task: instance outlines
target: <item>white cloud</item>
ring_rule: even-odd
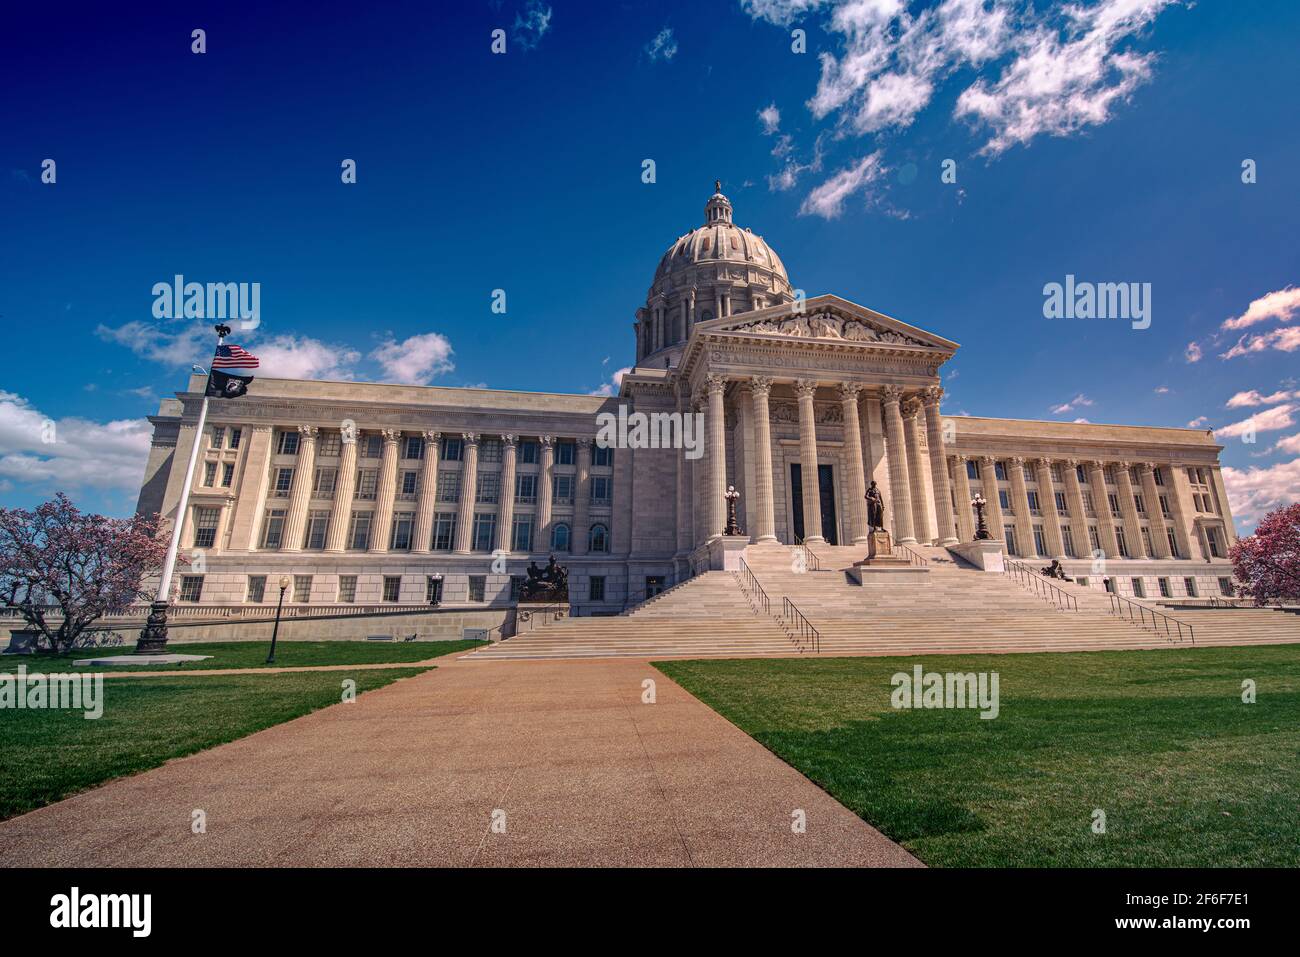
[[[1300,392],[1293,392],[1281,390],[1266,396],[1255,390],[1235,393],[1226,404],[1226,408],[1253,407],[1263,405],[1269,405],[1284,402],[1290,399],[1300,398]]]
[[[1300,455],[1300,433],[1298,433],[1281,439],[1269,450],[1272,452],[1282,452]]]
[[[131,321],[117,327],[110,327],[100,324],[96,330],[96,335],[103,340],[124,346],[146,359],[171,367],[187,368],[194,363],[206,367],[212,356],[215,342],[211,327],[205,324],[193,323],[179,327],[179,331],[171,331],[163,327],[140,321]]]
[[[1185,358],[1188,363],[1195,363],[1200,361],[1203,356],[1202,346],[1195,342],[1189,342],[1185,349]]]
[[[346,380],[355,378],[351,366],[360,359],[359,353],[345,346],[325,343],[314,338],[283,335],[256,344],[250,351],[256,351],[260,364],[254,375],[272,378]]]
[[[1207,425],[1209,421],[1207,417],[1204,416],[1200,416],[1188,422],[1186,427],[1194,429],[1197,428],[1201,428]]]
[[[1221,354],[1220,358],[1229,359],[1270,350],[1275,350],[1289,353],[1300,349],[1300,326],[1286,326],[1261,334],[1244,336],[1226,352]]]
[[[672,59],[678,51],[678,45],[671,28],[665,26],[647,45],[645,49],[647,54],[651,60]]]
[[[1161,395],[1170,394],[1171,390],[1166,386],[1159,386],[1154,389],[1154,394]]]
[[[1251,302],[1245,312],[1239,316],[1225,320],[1221,327],[1225,330],[1236,330],[1274,319],[1288,322],[1300,313],[1300,287],[1289,286],[1283,289],[1271,292]]]
[[[775,25],[784,26],[793,23],[795,19],[822,6],[827,0],[741,0],[741,8],[753,18],[765,20]]]
[[[1083,394],[1078,394],[1072,399],[1064,403],[1051,407],[1050,412],[1053,414],[1064,414],[1075,410],[1081,407],[1089,407],[1095,405],[1094,401],[1090,399]]]
[[[14,483],[28,484],[47,494],[56,490],[83,487],[137,491],[140,487],[153,429],[145,419],[115,420],[101,423],[77,417],[52,420],[31,405],[28,400],[16,394],[0,391],[0,479],[12,488]]]
[[[1300,499],[1300,457],[1287,462],[1282,462],[1266,468],[1253,467],[1245,471],[1225,466],[1222,471],[1231,509],[1238,527],[1253,527],[1270,511]]]
[[[1090,424],[1090,419],[1079,417],[1072,420],[1074,424]]]
[[[452,371],[455,367],[451,359],[453,352],[450,341],[440,333],[433,332],[409,337],[400,343],[389,338],[371,353],[369,357],[380,363],[386,381],[408,384],[426,385],[436,376]]]
[[[1294,424],[1293,412],[1298,408],[1293,404],[1285,404],[1255,414],[1238,422],[1214,429],[1217,438],[1230,438],[1240,436],[1252,431],[1255,433],[1278,430],[1290,427]]]
[[[632,371],[632,367],[623,367],[614,372],[610,382],[604,384],[589,393],[590,395],[603,396],[613,396],[618,394],[624,376],[628,373]]]
[[[780,123],[780,112],[773,102],[766,107],[758,111],[758,117],[763,127],[764,135],[773,135],[778,131]]]
[[[886,170],[880,163],[881,152],[877,151],[841,170],[812,190],[805,199],[800,210],[801,215],[815,214],[828,219],[836,218],[842,213],[844,204],[848,197],[861,190],[881,177]]]
[[[517,13],[513,24],[512,41],[525,50],[535,49],[549,29],[553,12],[551,8],[539,0],[528,0],[522,12]]]

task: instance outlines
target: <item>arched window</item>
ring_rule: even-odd
[[[588,551],[592,553],[607,553],[609,550],[609,535],[607,527],[602,524],[596,524],[591,527],[589,534]]]
[[[553,528],[551,543],[551,547],[553,551],[562,552],[566,552],[570,551],[571,542],[570,527],[564,523],[557,523]]]

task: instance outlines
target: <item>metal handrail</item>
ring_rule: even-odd
[[[817,571],[821,571],[820,561],[817,556],[801,538],[797,543],[805,557],[805,570]]]
[[[1130,621],[1136,621],[1142,627],[1146,627],[1146,616],[1150,614],[1152,630],[1159,631],[1162,626],[1166,636],[1172,640],[1171,623],[1176,626],[1179,641],[1183,640],[1183,629],[1186,628],[1191,643],[1195,643],[1193,626],[1156,610],[1113,593],[1108,593],[1111,613],[1126,618],[1125,611],[1127,605],[1127,616]],[[1136,617],[1133,612],[1134,607],[1139,610]]]
[[[1004,572],[1011,575],[1022,584],[1034,591],[1037,596],[1055,604],[1065,610],[1078,611],[1077,598],[1054,584],[1044,576],[1035,572],[1023,563],[1008,558],[1004,563]]]
[[[758,601],[766,615],[771,616],[769,597],[742,556],[740,560],[740,575],[738,580],[743,590],[754,600]]]
[[[783,597],[783,618],[788,618],[792,627],[797,635],[796,643],[807,642],[814,653],[820,653],[820,632],[798,609],[788,597]]]
[[[910,563],[916,565],[923,567],[928,566],[929,560],[906,544],[899,543],[898,548],[907,556]]]

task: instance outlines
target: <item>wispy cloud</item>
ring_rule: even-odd
[[[651,60],[670,60],[678,53],[678,44],[670,27],[664,27],[646,46],[646,52]]]
[[[1254,467],[1242,470],[1226,466],[1222,470],[1230,506],[1238,526],[1253,527],[1270,511],[1300,499],[1300,457],[1290,461],[1278,463],[1266,468]]]
[[[1253,390],[1239,392],[1233,395],[1226,404],[1226,408],[1233,408],[1250,407],[1280,403],[1292,399],[1300,398],[1300,392],[1294,392],[1286,390],[1276,391],[1268,395],[1264,395],[1257,391]]]
[[[758,117],[762,126],[765,135],[773,135],[779,130],[781,115],[774,102],[766,107],[758,111]]]
[[[522,11],[516,14],[512,29],[512,41],[524,50],[536,49],[541,40],[550,29],[553,9],[539,0],[528,0]]]
[[[829,179],[811,191],[802,204],[800,215],[818,215],[829,220],[841,215],[846,200],[855,193],[863,190],[882,176],[885,170],[880,161],[881,153],[878,151],[860,159],[835,174]]]
[[[1246,434],[1280,430],[1292,426],[1294,422],[1293,414],[1298,407],[1293,404],[1284,404],[1255,414],[1243,420],[1218,428],[1214,429],[1215,435],[1221,438],[1229,438],[1238,437]]]
[[[1050,412],[1058,415],[1068,413],[1082,407],[1089,407],[1095,405],[1094,401],[1083,394],[1078,394],[1072,399],[1064,403],[1051,407]]]
[[[590,395],[601,396],[613,396],[618,394],[621,387],[621,383],[625,375],[632,371],[632,367],[624,367],[615,371],[612,376],[610,381],[603,384],[589,393]]]
[[[1238,316],[1225,320],[1221,328],[1225,330],[1233,331],[1271,320],[1289,321],[1300,314],[1300,287],[1288,286],[1283,289],[1271,292],[1251,302],[1245,312]]]

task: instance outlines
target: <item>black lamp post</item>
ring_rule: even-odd
[[[432,592],[429,599],[429,604],[434,607],[439,606],[441,602],[443,575],[440,573],[436,573],[430,576],[432,583]]]
[[[275,660],[275,652],[277,637],[284,597],[285,593],[291,582],[289,576],[282,576],[279,580],[279,596],[272,636],[270,650],[266,663],[271,665]]]
[[[974,538],[977,541],[988,540],[992,537],[986,524],[984,511],[988,503],[979,492],[977,493],[970,503],[975,510],[977,518],[977,527]]]
[[[740,498],[740,493],[736,490],[734,486],[728,486],[728,490],[723,494],[727,502],[727,521],[724,534],[730,536],[744,534],[738,524],[736,516],[736,501]]]

